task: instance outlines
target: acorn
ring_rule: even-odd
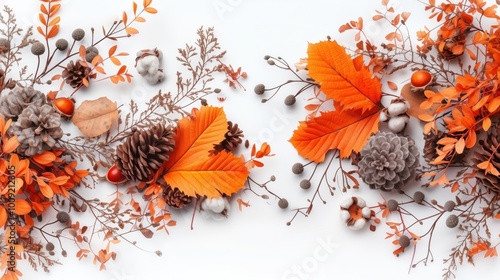
[[[68,118],[72,116],[74,112],[75,106],[74,102],[71,99],[64,97],[60,98],[58,98],[53,101],[53,105],[60,114]]]
[[[424,91],[427,87],[433,83],[434,79],[433,75],[428,71],[426,70],[419,70],[415,72],[414,72],[411,77],[411,89],[415,92],[420,92]]]
[[[117,185],[123,183],[127,181],[127,178],[119,171],[117,166],[116,165],[112,165],[107,172],[106,176],[106,180],[111,183]]]

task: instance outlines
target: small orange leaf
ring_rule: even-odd
[[[117,45],[115,45],[111,47],[108,52],[108,56],[111,57],[113,56],[117,49]]]
[[[12,137],[5,141],[5,139],[2,147],[2,151],[5,153],[11,153],[15,150],[17,149],[17,148],[20,144],[18,140],[17,139],[18,136],[14,136]]]
[[[122,21],[125,26],[127,25],[128,21],[128,17],[126,12],[124,11],[122,14]]]
[[[56,17],[50,21],[48,25],[50,26],[55,25],[59,23],[61,19],[60,16],[58,16]]]
[[[139,32],[138,30],[132,27],[127,27],[125,30],[127,34],[132,35],[138,34]]]
[[[16,213],[18,215],[25,215],[31,212],[31,207],[29,203],[25,200],[21,199],[16,199],[15,202],[15,206],[14,213]]]
[[[58,34],[59,30],[59,25],[55,25],[51,27],[47,35],[46,36],[47,40],[48,39],[55,37]]]
[[[46,166],[53,163],[55,161],[56,157],[54,153],[50,151],[45,151],[32,157],[33,159],[33,160],[42,165],[46,165]]]
[[[156,14],[158,12],[157,9],[150,7],[149,7],[145,9],[145,11],[151,14]]]

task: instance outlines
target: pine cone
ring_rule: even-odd
[[[474,167],[476,171],[476,177],[482,185],[488,188],[495,193],[500,194],[500,177],[492,174],[490,172],[486,173],[485,170],[477,168],[476,165],[489,160],[494,167],[498,170],[500,170],[500,151],[497,149],[500,144],[500,125],[497,125],[496,131],[489,133],[486,139],[479,141],[479,149],[475,151],[473,159]]]
[[[436,150],[438,146],[437,142],[442,138],[444,134],[442,131],[438,131],[437,135],[431,130],[428,134],[424,134],[424,140],[425,142],[423,152],[424,159],[428,162],[431,162],[438,156]]]
[[[361,158],[358,164],[360,176],[364,182],[368,184],[373,189],[381,189],[387,191],[394,189],[399,189],[414,177],[416,169],[419,164],[419,153],[414,141],[410,138],[390,133],[379,132],[371,137],[366,145],[359,154]]]
[[[14,122],[9,130],[10,133],[18,136],[18,140],[20,144],[17,150],[18,153],[24,154],[27,156],[32,156],[53,148],[56,143],[56,140],[63,136],[63,131],[60,126],[61,124],[61,115],[55,111],[53,107],[47,104],[40,106],[31,103],[19,116],[17,122]]]
[[[65,80],[67,84],[74,88],[78,88],[82,86],[83,82],[84,77],[85,78],[89,79],[90,77],[91,68],[87,66],[85,66],[80,63],[79,62],[75,63],[72,61],[70,61],[62,73],[62,76]]]
[[[165,201],[167,205],[173,208],[179,209],[184,207],[192,202],[193,197],[187,195],[183,192],[181,191],[177,188],[172,188],[171,186],[167,185],[164,189],[163,193]]]
[[[162,166],[163,162],[169,159],[167,153],[173,151],[174,144],[174,133],[170,127],[166,127],[162,124],[158,124],[150,129],[140,131],[136,131],[126,139],[125,143],[117,147],[116,152],[116,164],[118,168],[128,180],[148,181],[154,173]]]
[[[46,103],[45,95],[41,92],[36,90],[31,87],[22,88],[17,87],[5,95],[0,99],[0,115],[6,118],[10,118],[16,120],[17,118],[23,111],[26,108],[31,104],[33,104],[39,107]]]
[[[440,149],[443,148],[443,145],[439,145],[437,142],[444,137],[450,137],[459,139],[456,136],[440,131],[436,134],[432,131],[424,135],[424,139],[425,143],[424,145],[423,152],[425,160],[429,163],[433,161],[438,155],[436,149]],[[443,159],[446,161],[450,161],[450,159],[452,163],[458,163],[462,161],[466,154],[465,152],[461,154],[455,154],[452,159],[450,154]]]
[[[239,129],[238,124],[234,124],[230,121],[228,121],[228,130],[225,134],[225,139],[221,142],[218,144],[214,145],[214,154],[218,154],[219,153],[223,150],[225,150],[229,152],[233,151],[234,149],[238,147],[238,145],[242,143],[242,139],[244,136],[243,131]]]

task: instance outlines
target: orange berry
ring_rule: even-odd
[[[71,99],[63,97],[64,98],[58,98],[53,101],[53,105],[58,111],[58,112],[67,117],[71,117],[73,115],[75,106],[73,101]]]
[[[424,88],[429,85],[432,81],[433,77],[429,71],[425,70],[419,70],[415,72],[414,72],[411,77],[411,85],[416,88]]]

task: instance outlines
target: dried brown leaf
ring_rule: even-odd
[[[75,111],[72,121],[86,137],[95,137],[107,132],[118,117],[118,112],[116,102],[113,102],[106,97],[102,97],[92,101],[84,101]]]

